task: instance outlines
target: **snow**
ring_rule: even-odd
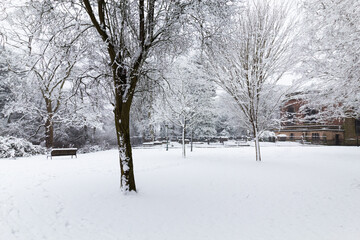
[[[23,156],[27,157],[32,155],[44,153],[45,149],[39,146],[35,145],[24,139],[20,138],[13,137],[7,136],[6,137],[0,136],[0,158],[10,158],[23,157]]]
[[[118,154],[117,150],[85,154],[79,154],[77,160],[66,157],[59,157],[48,160],[45,155],[15,159],[0,159],[0,239],[8,240],[55,239],[90,239],[143,240],[147,239],[168,240],[172,239],[219,240],[236,239],[259,240],[298,240],[358,240],[360,235],[360,163],[359,158],[360,148],[354,147],[303,146],[298,144],[278,145],[267,143],[262,146],[262,162],[256,162],[254,147],[224,148],[195,148],[186,159],[182,159],[180,149],[171,149],[167,151],[163,148],[133,149],[136,181],[138,192],[125,195],[120,191]]]

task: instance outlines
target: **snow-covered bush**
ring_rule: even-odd
[[[9,158],[22,157],[26,157],[38,154],[44,154],[46,149],[40,146],[34,145],[25,139],[12,137],[4,137],[0,136],[0,158]]]
[[[99,145],[86,145],[79,149],[78,152],[79,153],[86,153],[102,151],[111,149],[111,146],[108,144],[104,142],[105,143],[103,143]]]
[[[276,136],[274,132],[270,131],[263,131],[259,137],[261,141],[271,142],[275,142]]]

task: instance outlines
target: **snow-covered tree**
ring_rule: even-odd
[[[287,14],[287,8],[272,1],[249,1],[240,13],[233,18],[233,22],[222,35],[213,38],[207,42],[206,55],[206,62],[209,73],[213,78],[227,93],[231,95],[242,117],[243,122],[246,127],[251,130],[255,140],[256,160],[261,161],[259,141],[259,134],[273,123],[275,110],[277,110],[280,99],[276,85],[278,81],[289,68],[293,64],[294,56],[291,56],[291,49],[294,37],[294,33],[292,30],[294,26]]]
[[[235,12],[239,9],[243,0],[202,0],[200,1],[196,1],[189,12],[188,17],[189,24],[187,30],[192,34],[194,41],[194,47],[202,49],[208,39],[222,34],[222,28],[227,25],[232,21],[232,17]]]
[[[1,78],[0,85],[0,113],[1,115],[1,111],[4,106],[4,105],[7,100],[8,96],[10,92],[8,88],[8,84],[6,80],[8,73],[9,70],[7,62],[7,55],[11,53],[9,52],[8,52],[2,47],[0,47],[0,80]]]
[[[8,42],[9,46],[16,47],[18,54],[21,58],[12,59],[13,70],[17,75],[13,81],[12,86],[12,90],[17,93],[14,96],[14,100],[7,110],[8,114],[16,113],[21,115],[20,120],[34,121],[35,118],[40,123],[37,131],[43,126],[45,130],[45,140],[47,148],[52,148],[54,140],[54,123],[58,122],[62,123],[71,122],[71,118],[76,114],[70,111],[68,100],[74,96],[70,89],[75,82],[75,75],[80,76],[81,72],[77,66],[80,57],[83,51],[83,43],[79,43],[80,39],[75,36],[71,26],[75,24],[72,18],[62,11],[55,10],[54,6],[51,2],[47,1],[42,2],[34,1],[17,8],[12,14],[11,23],[13,30],[6,33],[12,38]]]
[[[3,134],[22,137],[36,143],[44,142],[49,148],[54,144],[58,146],[80,145],[86,143],[88,135],[93,136],[92,132],[87,134],[87,129],[101,129],[103,114],[101,110],[107,105],[103,103],[105,99],[107,89],[98,83],[97,79],[105,77],[94,70],[94,65],[99,63],[92,58],[97,55],[91,49],[90,35],[79,31],[80,26],[71,14],[64,12],[63,6],[60,2],[44,1],[24,1],[14,6],[7,5],[7,17],[3,22],[6,37],[5,47],[10,53],[5,52],[7,57],[6,61],[7,77],[2,79],[2,83],[6,82],[6,85],[10,92],[10,99],[1,111],[5,116]],[[72,135],[71,131],[77,133]]]
[[[326,111],[320,111],[320,118],[326,119],[340,117],[360,117],[360,111],[360,43],[360,2],[357,0],[345,0],[341,1],[327,0],[316,0],[314,1],[304,1],[305,13],[304,17],[307,34],[304,38],[304,60],[300,70],[311,91],[316,94],[306,94],[309,107],[320,109],[326,107]],[[314,97],[308,98],[313,95]]]
[[[224,91],[218,91],[216,101],[216,130],[218,135],[220,136],[226,133],[230,137],[237,138],[245,136],[247,133],[246,128],[243,123],[239,118],[239,110],[234,106],[232,97]],[[241,118],[241,113],[240,116]]]
[[[161,84],[158,78],[158,71],[156,71],[146,75],[147,79],[148,80],[139,82],[138,88],[134,96],[134,101],[133,106],[131,110],[131,122],[132,132],[131,134],[133,138],[138,138],[140,141],[145,140],[150,140],[155,141],[156,137],[160,137],[160,132],[156,132],[161,121],[156,115],[156,103],[161,94]]]
[[[206,132],[215,132],[214,126],[211,130],[211,120],[214,119],[212,112],[214,105],[215,89],[213,84],[205,76],[200,62],[195,60],[194,54],[190,54],[190,56],[181,56],[177,58],[166,73],[164,78],[169,81],[165,81],[164,90],[164,101],[162,101],[159,114],[164,117],[162,119],[168,122],[175,126],[181,127],[182,133],[182,156],[186,157],[185,139],[187,130],[190,129],[194,131],[198,134],[201,134],[201,129],[203,130],[203,134],[210,134]]]
[[[109,64],[102,66],[105,68],[111,67],[114,93],[114,102],[115,123],[117,134],[120,157],[121,179],[121,187],[125,192],[132,191],[136,191],[135,180],[133,170],[133,163],[130,139],[130,128],[129,119],[131,106],[138,83],[144,74],[146,63],[155,52],[158,47],[163,46],[171,40],[176,31],[181,25],[181,18],[186,8],[192,1],[171,1],[163,0],[159,1],[151,0],[108,1],[100,0],[96,2],[87,0],[82,0],[80,3],[82,8],[86,13],[92,25],[103,42],[99,49],[107,48],[104,54]]]

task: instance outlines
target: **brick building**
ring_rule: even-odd
[[[360,120],[352,118],[320,120],[317,117],[318,111],[314,109],[304,108],[305,101],[295,96],[298,94],[294,94],[289,96],[289,100],[285,102],[281,110],[281,115],[282,123],[280,129],[275,130],[275,132],[279,141],[290,141],[309,142],[317,144],[336,145],[351,145],[355,146],[360,144]]]

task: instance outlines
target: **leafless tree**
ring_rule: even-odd
[[[255,140],[256,156],[256,161],[261,161],[259,138],[260,133],[269,126],[272,121],[280,99],[276,85],[278,81],[294,62],[294,57],[290,55],[294,37],[294,32],[292,31],[294,24],[287,16],[287,8],[283,5],[278,5],[271,1],[249,1],[239,14],[233,18],[233,24],[229,24],[229,28],[221,36],[217,36],[207,42],[206,55],[206,61],[209,73],[213,78],[227,93],[231,95],[243,117],[243,121],[246,127],[251,130]]]
[[[9,38],[6,45],[15,50],[17,54],[13,58],[9,57],[11,68],[17,76],[16,83],[13,84],[13,90],[17,93],[12,105],[8,111],[17,112],[23,115],[23,118],[33,119],[36,118],[41,119],[41,123],[35,133],[36,134],[42,126],[45,128],[45,142],[47,148],[52,148],[54,140],[54,122],[66,120],[66,116],[62,114],[67,101],[72,95],[69,90],[69,87],[65,87],[66,83],[71,85],[75,77],[75,70],[85,45],[78,43],[79,38],[73,36],[74,31],[69,27],[75,24],[74,20],[64,12],[55,9],[52,3],[47,1],[43,2],[27,2],[20,6],[14,7],[14,11],[11,12],[11,17],[10,21],[12,28],[7,30],[6,34]]]
[[[195,56],[199,56],[199,52],[194,52],[186,56],[178,57],[165,73],[165,78],[169,81],[164,83],[164,99],[160,99],[158,110],[159,119],[181,128],[182,140],[182,156],[186,158],[186,151],[185,142],[186,132],[195,127],[201,128],[200,123],[209,122],[205,120],[212,117],[212,110],[214,107],[215,88],[212,82],[208,81],[207,76],[204,72],[200,63]]]
[[[105,0],[92,1],[88,0],[82,0],[81,3],[98,35],[102,40],[106,48],[106,56],[111,67],[114,92],[114,105],[115,123],[117,134],[120,158],[121,180],[121,187],[124,192],[136,191],[131,144],[130,145],[129,116],[132,102],[137,85],[139,81],[142,77],[145,63],[150,58],[152,51],[170,40],[175,29],[179,27],[183,13],[190,1],[144,0],[129,0],[125,1]]]
[[[309,90],[316,91],[316,94],[306,94],[305,98],[307,99],[309,107],[314,107],[320,110],[325,108],[325,110],[319,111],[319,117],[325,120],[341,117],[349,117],[358,118],[360,115],[360,97],[359,93],[360,89],[360,32],[359,28],[360,16],[360,2],[356,0],[333,1],[329,0],[317,0],[313,1],[304,1],[304,24],[307,28],[304,28],[303,47],[304,59],[299,70],[307,84],[312,83]]]

